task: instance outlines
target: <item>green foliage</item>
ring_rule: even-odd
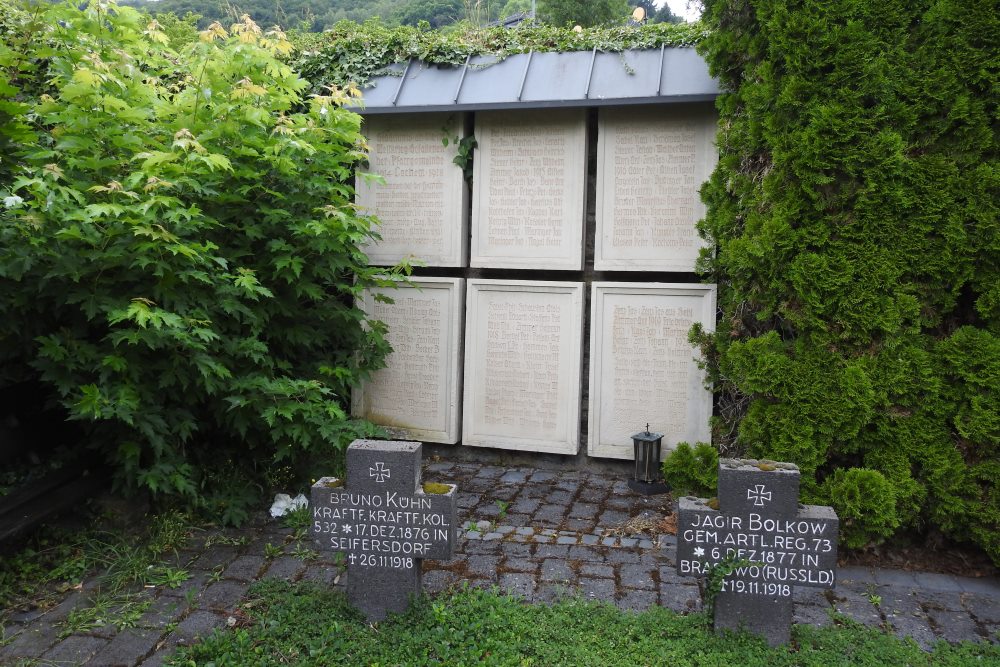
[[[840,542],[849,548],[862,548],[872,541],[880,541],[892,535],[899,524],[894,487],[880,472],[861,468],[839,469],[824,481],[822,493],[837,509],[840,525]]]
[[[929,652],[886,633],[841,619],[829,628],[794,626],[792,645],[770,649],[760,638],[739,634],[717,635],[709,628],[705,614],[683,616],[658,606],[641,613],[619,611],[612,605],[572,598],[545,605],[528,605],[516,598],[476,589],[460,590],[418,602],[408,613],[371,625],[350,608],[341,592],[274,580],[253,585],[245,608],[251,620],[246,627],[218,631],[194,645],[181,649],[165,663],[175,667],[256,665],[262,667],[293,664],[303,667],[337,664],[364,665],[513,665],[631,667],[635,665],[739,665],[749,667],[824,667],[849,664],[914,666],[987,664],[1000,660],[1000,647],[988,643],[951,645],[941,641]]]
[[[415,0],[402,5],[393,13],[393,18],[403,25],[417,26],[424,20],[431,28],[439,28],[456,22],[464,15],[464,6],[462,0]]]
[[[161,27],[131,8],[94,3],[81,10],[67,4],[46,7],[14,29],[23,38],[19,62],[44,65],[44,71],[22,75],[19,63],[4,69],[11,86],[24,82],[23,108],[12,122],[31,126],[38,140],[19,140],[15,178],[0,182],[0,190],[17,201],[0,211],[0,384],[40,378],[68,415],[87,426],[89,445],[115,464],[120,485],[195,499],[229,522],[242,519],[262,470],[278,462],[302,462],[307,454],[330,458],[367,427],[350,421],[343,408],[351,386],[379,363],[388,349],[382,324],[367,321],[354,303],[363,288],[392,283],[369,266],[359,246],[374,236],[372,220],[358,213],[351,202],[353,168],[364,156],[359,116],[339,108],[348,98],[340,92],[303,98],[308,84],[279,59],[292,48],[280,32],[263,33],[250,21],[235,25],[231,36],[218,24],[176,54]],[[234,490],[221,488],[219,469],[244,478]]]
[[[665,480],[672,490],[675,496],[691,495],[705,497],[713,497],[716,493],[718,478],[718,467],[719,455],[717,450],[710,444],[702,442],[697,443],[692,447],[689,443],[679,442],[676,447],[663,461],[662,468]]]
[[[630,16],[631,10],[627,0],[538,0],[537,7],[539,19],[555,26],[578,25],[586,27],[598,25],[615,23],[624,24]]]
[[[1000,18],[990,5],[949,0],[877,3],[864,0],[807,1],[793,5],[773,0],[714,0],[706,3],[704,21],[711,32],[699,47],[728,92],[718,99],[721,121],[719,166],[702,192],[709,210],[700,230],[718,249],[702,256],[700,266],[708,279],[719,284],[720,324],[714,335],[697,334],[723,411],[714,443],[728,454],[793,461],[802,468],[805,499],[832,504],[852,524],[844,534],[850,545],[882,540],[897,530],[939,530],[958,540],[975,540],[1000,564],[1000,494],[996,483],[1000,452],[1000,221],[996,88],[1000,67],[995,37],[1000,31]],[[878,488],[881,498],[864,497]]]
[[[294,69],[312,83],[312,92],[322,92],[327,85],[345,86],[352,83],[360,86],[384,72],[389,65],[413,58],[437,65],[462,65],[469,55],[490,55],[499,61],[510,55],[531,51],[576,51],[596,49],[609,52],[665,46],[690,46],[704,37],[704,29],[698,24],[659,24],[634,27],[594,28],[577,33],[570,29],[536,24],[507,28],[472,28],[467,25],[448,31],[428,31],[406,26],[391,27],[373,19],[361,25],[343,21],[321,35],[300,35],[295,38],[297,50],[290,61]]]

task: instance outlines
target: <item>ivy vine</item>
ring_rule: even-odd
[[[466,26],[452,30],[425,30],[409,26],[389,27],[376,18],[360,24],[343,21],[324,33],[299,33],[292,39],[297,48],[289,64],[312,84],[314,94],[330,86],[366,85],[372,79],[386,74],[388,66],[414,58],[429,64],[458,66],[464,64],[469,56],[492,56],[498,63],[510,55],[530,52],[561,52],[598,50],[604,52],[619,53],[626,50],[692,46],[706,37],[707,31],[699,24],[655,24],[642,26],[601,27],[585,29],[579,32],[566,28],[538,24],[513,28],[473,28]]]

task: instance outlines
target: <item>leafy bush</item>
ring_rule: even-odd
[[[244,495],[264,467],[299,460],[304,452],[330,457],[365,427],[349,420],[342,405],[352,383],[379,363],[387,350],[383,325],[368,322],[353,301],[363,288],[388,282],[371,268],[358,246],[372,236],[371,220],[358,214],[351,202],[352,167],[365,156],[359,116],[339,108],[349,97],[340,91],[304,99],[307,84],[279,59],[291,46],[280,32],[262,33],[249,19],[233,26],[231,35],[216,23],[178,54],[158,25],[131,8],[91,2],[83,10],[66,4],[39,9],[7,34],[22,41],[17,58],[0,50],[8,87],[22,85],[20,108],[4,126],[31,124],[38,141],[18,136],[16,178],[0,182],[7,205],[0,212],[0,386],[40,378],[71,418],[88,424],[88,443],[115,464],[122,484],[206,500],[218,491],[213,469],[252,475],[239,484]],[[227,492],[215,508],[223,518],[238,521],[248,500]]]
[[[692,495],[704,497],[715,497],[717,488],[719,453],[711,444],[700,442],[692,446],[685,442],[679,442],[676,447],[664,460],[662,466],[664,478],[673,490],[675,496]]]
[[[699,336],[720,401],[727,409],[715,443],[730,454],[792,461],[801,467],[803,495],[812,502],[830,502],[852,524],[844,536],[852,545],[884,539],[896,530],[923,529],[978,543],[1000,564],[1000,493],[996,482],[1000,452],[1000,206],[995,83],[1000,75],[995,40],[1000,21],[990,6],[953,0],[804,2],[793,5],[772,0],[714,0],[706,3],[705,21],[710,32],[700,47],[728,92],[720,97],[719,166],[702,192],[709,209],[700,231],[717,246],[717,253],[703,255],[700,268],[720,287],[721,322],[715,334]]]

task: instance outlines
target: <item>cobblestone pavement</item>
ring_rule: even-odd
[[[463,463],[432,462],[425,466],[425,480],[459,484],[460,537],[456,555],[451,561],[424,561],[424,586],[432,594],[462,582],[481,587],[499,587],[532,602],[549,602],[570,594],[612,602],[622,609],[639,610],[658,604],[683,613],[701,610],[701,599],[697,579],[676,576],[674,536],[629,535],[622,525],[638,516],[662,517],[663,497],[642,497],[606,473],[543,470]],[[298,544],[280,522],[262,517],[249,527],[201,534],[174,560],[192,575],[180,588],[156,587],[142,592],[151,604],[134,627],[120,632],[105,627],[60,638],[61,624],[73,610],[86,605],[94,583],[90,581],[48,611],[23,613],[10,619],[0,635],[7,643],[0,651],[0,666],[35,660],[41,665],[157,666],[178,647],[225,625],[251,582],[271,578],[343,586],[346,576],[335,567],[330,553],[313,560],[300,559],[308,543]],[[1000,580],[882,569],[840,568],[835,590],[795,588],[795,623],[830,625],[833,611],[914,640],[926,648],[938,639],[1000,642]]]

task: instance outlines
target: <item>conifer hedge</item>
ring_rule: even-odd
[[[993,3],[968,0],[707,0],[704,19],[710,32],[699,48],[729,92],[720,97],[719,166],[703,191],[709,210],[700,230],[718,249],[702,257],[701,268],[720,288],[721,321],[715,335],[699,335],[721,403],[715,438],[724,454],[745,454],[795,462],[802,468],[804,496],[811,502],[832,503],[842,518],[843,542],[854,548],[909,530],[976,542],[1000,564],[1000,228],[998,221],[997,102],[1000,20]]]

